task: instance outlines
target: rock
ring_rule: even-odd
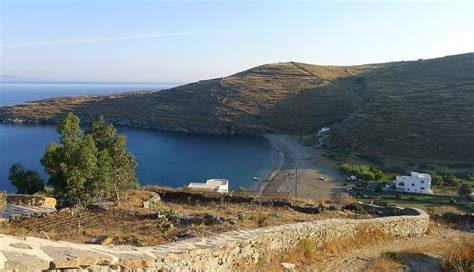
[[[234,225],[237,224],[238,224],[239,220],[235,218],[232,217],[227,220],[230,224]]]
[[[54,209],[56,205],[56,199],[51,197],[36,196],[32,195],[14,194],[9,194],[6,199],[8,204],[12,205],[29,206],[34,206],[44,208],[49,208]]]
[[[123,271],[128,271],[132,270],[134,271],[140,269],[146,268],[153,267],[155,259],[152,257],[148,255],[144,254],[128,254],[124,253],[122,254],[118,254],[119,260],[118,264],[122,268],[124,268]]]
[[[100,236],[96,239],[95,244],[99,244],[102,245],[107,246],[112,243],[113,239],[113,238],[109,236],[102,235]]]
[[[86,267],[95,265],[99,263],[103,264],[112,262],[113,258],[109,255],[103,254],[97,252],[80,250],[75,248],[67,247],[41,246],[40,248],[49,256],[52,258],[51,264],[51,268],[61,269],[64,268],[75,268]]]
[[[161,200],[160,195],[155,192],[151,192],[150,190],[150,192],[152,195],[153,196],[149,199],[145,201],[143,201],[142,206],[143,204],[143,208],[150,209],[155,209],[161,205]]]
[[[215,224],[223,224],[225,221],[226,220],[222,217],[210,215],[205,215],[204,218],[204,224],[208,225]]]
[[[200,216],[182,216],[173,221],[175,221],[178,223],[184,225],[191,225],[191,224],[195,225],[199,225],[203,223],[204,222],[204,218]]]
[[[14,271],[30,271],[34,267],[38,271],[47,270],[50,266],[49,261],[44,260],[38,257],[21,253],[16,251],[15,252],[11,251],[2,251],[0,254],[4,254],[6,261],[5,259],[4,268],[7,269],[11,269]],[[2,260],[2,256],[0,256],[0,260]],[[0,267],[0,271],[4,271],[1,269]]]
[[[281,263],[283,270],[288,271],[294,271],[296,267],[296,265],[291,263]]]
[[[20,242],[18,243],[11,243],[10,246],[15,248],[26,249],[32,249],[31,246],[25,243]]]
[[[174,241],[180,240],[192,238],[196,236],[196,233],[194,231],[187,229],[186,230],[182,230],[175,233],[173,239]]]

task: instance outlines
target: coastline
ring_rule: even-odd
[[[313,148],[301,145],[295,137],[289,135],[271,134],[265,134],[262,136],[270,141],[279,154],[279,163],[272,171],[266,180],[259,185],[258,195],[284,195],[319,201],[325,201],[329,200],[336,194],[343,190],[342,184],[345,178],[338,172],[338,164],[322,156],[322,151]],[[296,167],[298,164],[298,169],[296,174]],[[328,179],[323,181],[322,177]],[[298,179],[296,183],[296,175]]]
[[[269,176],[262,182],[259,183],[257,187],[258,196],[262,195],[268,185],[278,174],[282,168],[285,162],[285,153],[284,153],[270,136],[268,136],[272,134],[264,134],[263,137],[267,139],[271,144],[278,154],[279,157],[277,166],[273,169],[271,171]]]

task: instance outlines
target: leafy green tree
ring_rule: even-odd
[[[461,185],[458,190],[458,194],[461,196],[463,196],[470,195],[472,192],[471,186],[469,184],[465,183]]]
[[[371,170],[370,166],[366,165],[357,165],[344,163],[340,166],[340,170],[344,173],[348,175],[353,175],[357,176],[358,179],[361,179],[367,181],[374,180],[376,176]]]
[[[55,195],[61,202],[63,206],[80,207],[85,207],[95,201],[100,195],[101,191],[101,187],[96,177],[98,170],[97,149],[92,136],[83,134],[80,128],[80,119],[72,113],[68,113],[58,127],[58,132],[60,135],[60,144],[52,143],[47,146],[46,150],[41,162],[45,170],[50,176],[48,183],[53,186]]]
[[[106,152],[107,155],[102,155],[99,159],[99,164],[101,164],[109,170],[110,175],[107,177],[102,179],[102,182],[106,182],[105,186],[109,192],[111,192],[114,199],[118,201],[127,197],[129,191],[138,187],[137,180],[135,174],[136,162],[135,158],[128,150],[126,146],[126,137],[122,135],[117,135],[117,132],[115,128],[112,124],[107,124],[102,116],[98,116],[100,117],[86,129],[85,134],[93,137],[99,152]],[[99,171],[99,175],[104,175],[104,170]],[[103,160],[107,160],[107,162],[102,162]]]
[[[33,194],[40,191],[44,190],[44,182],[41,178],[38,172],[31,170],[26,169],[19,163],[12,165],[9,170],[9,179],[13,186],[17,187],[17,194]]]
[[[428,172],[432,178],[432,185],[441,186],[442,186],[444,181],[442,176],[433,171],[429,171],[431,172]]]
[[[452,175],[448,175],[443,177],[443,184],[445,184],[447,186],[457,186],[461,184],[462,182],[462,180]]]

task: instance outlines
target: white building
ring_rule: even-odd
[[[431,176],[425,173],[411,172],[411,176],[396,176],[396,180],[394,181],[395,185],[397,191],[402,191],[406,192],[415,193],[432,194],[430,187],[431,185]]]
[[[214,191],[222,193],[227,193],[228,191],[228,187],[229,181],[225,179],[210,179],[205,182],[207,183],[190,183],[187,188],[194,189],[203,190]]]

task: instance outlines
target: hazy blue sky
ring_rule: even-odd
[[[17,75],[29,80],[122,81],[152,81],[185,82],[228,75],[260,64],[284,61],[295,61],[318,64],[344,65],[438,57],[474,51],[474,1],[299,1],[216,1],[78,0],[1,0],[1,74]]]

